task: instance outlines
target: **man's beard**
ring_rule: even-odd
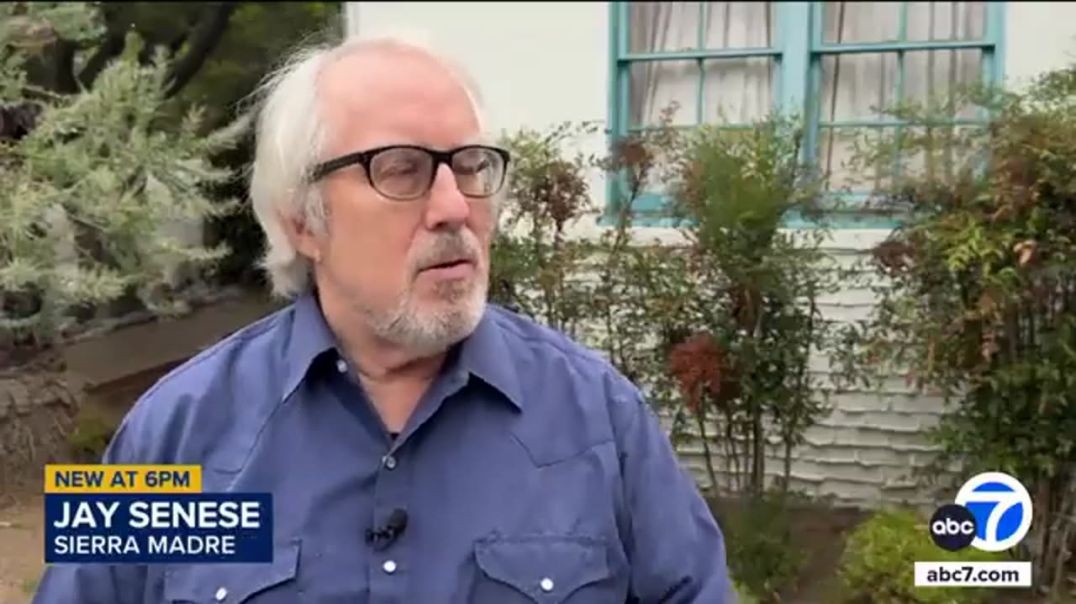
[[[438,301],[430,303],[420,303],[415,300],[410,289],[402,294],[393,308],[387,312],[366,311],[366,315],[374,332],[378,337],[402,347],[418,358],[441,353],[468,336],[477,327],[485,308],[488,285],[487,280],[476,275],[471,282],[450,282],[437,285]]]
[[[408,266],[409,275],[416,276],[422,267],[452,256],[467,256],[473,263],[473,272],[468,279],[438,282],[434,287],[433,300],[428,302],[419,299],[412,280],[389,309],[361,308],[370,327],[377,336],[406,350],[417,358],[439,354],[465,338],[476,328],[484,313],[488,292],[488,277],[481,270],[478,242],[469,232],[457,231],[439,237],[426,253],[412,260]]]

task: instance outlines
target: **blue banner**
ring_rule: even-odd
[[[265,493],[125,494],[46,494],[45,499],[45,563],[123,563],[272,562],[273,518],[271,494]]]

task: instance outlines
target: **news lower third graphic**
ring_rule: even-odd
[[[272,499],[270,493],[202,493],[202,468],[195,465],[48,465],[45,472],[45,563],[187,563],[272,562],[273,523]]]
[[[1025,487],[1014,477],[1000,472],[986,472],[972,477],[961,486],[953,503],[940,506],[930,519],[929,530],[934,543],[940,548],[952,552],[958,552],[970,547],[984,552],[1003,552],[1019,544],[1029,533],[1033,516],[1031,497]],[[1031,587],[1031,563],[1022,561],[988,562],[979,561],[945,562],[915,561],[915,586],[962,587]]]

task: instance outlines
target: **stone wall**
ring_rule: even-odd
[[[80,384],[66,375],[36,365],[0,372],[0,493],[40,480],[40,475],[33,470],[47,463],[66,458],[66,436],[72,429],[80,398]]]

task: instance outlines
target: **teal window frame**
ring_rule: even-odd
[[[909,52],[954,49],[977,49],[981,51],[982,77],[985,84],[998,84],[1004,79],[1005,2],[987,2],[984,34],[981,39],[952,41],[905,41],[908,1],[900,2],[898,41],[862,43],[825,43],[823,39],[823,13],[825,2],[775,2],[775,33],[773,46],[766,48],[743,48],[647,53],[631,53],[629,44],[630,26],[627,2],[609,2],[609,69],[607,142],[611,150],[618,140],[635,130],[628,127],[631,65],[642,61],[695,60],[701,65],[705,60],[768,57],[774,59],[773,110],[806,116],[804,160],[813,164],[817,159],[822,129],[830,127],[898,128],[905,125],[890,119],[821,121],[819,105],[823,57],[856,53],[897,53],[896,98],[902,98],[905,54]],[[667,227],[675,226],[671,219],[660,215],[667,202],[660,194],[642,193],[633,206],[633,224],[638,226]],[[826,222],[830,228],[891,228],[899,224],[896,218],[846,211]],[[614,201],[625,186],[624,178],[610,177],[606,183],[606,202],[599,223],[607,226],[615,221]],[[695,117],[698,124],[704,101],[704,72],[701,68]],[[811,228],[811,222],[796,216],[789,216],[784,223],[787,228]],[[703,2],[700,6],[699,32],[700,48],[705,20],[701,18],[709,3]],[[852,195],[851,202],[864,197]]]

